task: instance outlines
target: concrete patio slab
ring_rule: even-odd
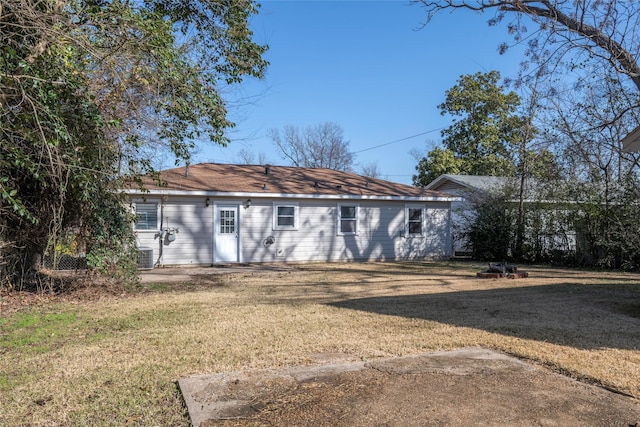
[[[479,348],[468,348],[454,351],[429,353],[413,356],[364,361],[345,362],[287,368],[201,375],[180,379],[178,383],[194,426],[199,427],[231,425],[346,426],[517,425],[565,426],[570,425],[609,426],[640,426],[640,401],[589,384],[585,384],[501,353]]]

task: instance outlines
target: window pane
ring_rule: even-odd
[[[408,208],[408,234],[422,234],[422,208]]]
[[[296,229],[296,218],[297,210],[296,206],[292,205],[281,205],[275,207],[276,216],[275,221],[275,227],[281,227],[291,229]]]
[[[292,206],[279,206],[278,209],[278,216],[294,216],[295,208]]]
[[[343,233],[355,233],[356,231],[355,227],[356,223],[355,220],[341,220],[340,223],[340,232]]]
[[[220,210],[220,234],[231,234],[235,233],[235,210]]]
[[[354,206],[341,206],[341,210],[340,214],[342,219],[355,219],[356,215],[356,207]]]
[[[295,223],[294,220],[295,219],[293,216],[289,217],[283,216],[279,216],[277,220],[277,225],[280,226],[289,226],[293,227]]]
[[[135,203],[136,215],[136,220],[135,229],[140,230],[155,230],[158,228],[157,219],[157,203]]]
[[[358,231],[356,230],[357,222],[357,206],[340,205],[339,214],[339,232],[343,234],[354,234]]]
[[[409,234],[420,234],[422,233],[422,229],[421,224],[420,222],[409,222]]]

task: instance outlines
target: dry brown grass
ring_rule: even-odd
[[[340,353],[355,360],[475,346],[500,350],[640,398],[640,275],[539,268],[530,268],[531,278],[518,280],[481,280],[474,277],[479,264],[418,262],[414,263],[319,264],[299,265],[289,271],[257,271],[228,275],[203,276],[188,284],[148,285],[141,292],[124,297],[107,296],[89,301],[58,301],[12,313],[4,312],[0,324],[0,425],[188,425],[188,420],[174,381],[195,374],[314,363],[317,353]]]

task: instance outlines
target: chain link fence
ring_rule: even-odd
[[[53,256],[48,254],[46,254],[43,259],[43,266],[48,269],[53,270],[67,271],[84,270],[88,268],[85,254],[72,255],[68,254],[57,254]]]

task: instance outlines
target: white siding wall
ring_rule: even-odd
[[[451,211],[452,237],[454,254],[457,252],[464,253],[469,251],[468,244],[468,240],[466,236],[470,225],[475,217],[475,210],[472,203],[466,201],[452,202]]]
[[[423,234],[420,236],[408,236],[397,241],[399,259],[417,259],[425,257],[441,257],[450,256],[452,246],[450,232],[450,207],[448,203],[426,203]],[[411,207],[416,207],[412,203]]]
[[[425,219],[425,232],[423,236],[405,238],[405,204],[396,202],[353,202],[359,206],[359,222],[357,235],[338,235],[338,203],[350,204],[351,202],[298,200],[298,230],[273,230],[273,200],[254,201],[249,209],[242,208],[241,219],[242,257],[245,262],[310,261],[361,260],[387,260],[410,259],[450,255],[449,216],[449,203],[437,203],[426,204]]]
[[[464,200],[451,203],[451,216],[452,248],[453,254],[458,253],[463,253],[468,251],[468,240],[465,235],[471,222],[475,216],[475,210],[472,203],[467,199],[474,194],[468,188],[456,183],[450,181],[446,181],[435,190],[440,191],[465,198]]]
[[[418,259],[451,255],[450,216],[449,203],[423,203],[418,205],[425,207],[424,232],[422,236],[405,237],[405,204],[401,202],[362,201],[358,202],[314,200],[253,199],[250,208],[244,208],[240,199],[231,201],[239,204],[241,262],[320,261],[361,260],[391,260]],[[154,258],[162,265],[211,265],[213,258],[214,231],[213,226],[214,203],[228,203],[228,199],[211,199],[209,207],[205,207],[204,197],[169,197],[162,206],[163,228],[179,228],[175,241],[160,240],[159,231],[137,231],[139,247],[151,247],[154,251]],[[274,230],[273,223],[274,202],[298,204],[298,230]],[[338,235],[338,203],[359,205],[357,235]],[[274,243],[268,244],[271,236]],[[157,200],[148,197],[149,202]]]
[[[171,228],[179,230],[174,241],[170,243],[167,238],[160,239],[160,229],[153,231],[137,231],[138,247],[151,247],[154,251],[154,260],[161,265],[212,265],[213,202],[209,207],[205,207],[205,197],[169,197],[162,205],[159,199],[147,198],[149,202],[157,201],[162,208],[162,225],[164,229]]]

